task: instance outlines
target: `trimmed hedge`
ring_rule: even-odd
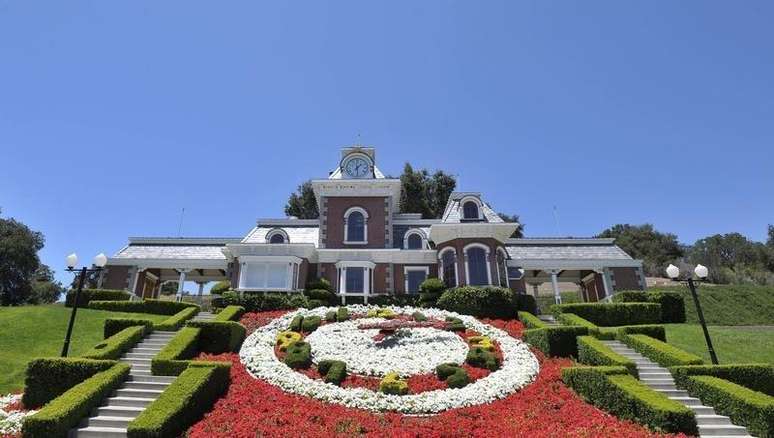
[[[499,362],[495,354],[479,346],[471,346],[466,357],[466,362],[472,366],[487,369],[491,371],[497,370],[499,366]]]
[[[557,321],[564,325],[571,326],[580,326],[585,327],[589,330],[589,334],[594,336],[598,336],[600,330],[598,326],[583,318],[575,314],[571,313],[561,313],[556,316]]]
[[[134,318],[109,318],[104,321],[103,336],[104,340],[129,327],[140,326],[146,327],[148,332],[153,331],[154,327],[153,321],[148,319]]]
[[[544,328],[550,326],[544,322],[537,317],[533,314],[525,311],[518,311],[518,318],[524,325],[528,329]]]
[[[294,369],[307,368],[311,365],[311,346],[306,342],[300,341],[292,344],[287,348],[284,363],[289,367]]]
[[[713,407],[718,414],[730,417],[733,423],[744,425],[752,435],[763,437],[774,437],[774,397],[713,376],[691,376],[682,380],[680,387],[685,389],[692,396],[700,399],[705,404]]]
[[[432,277],[425,280],[420,284],[419,291],[419,304],[423,307],[435,307],[438,300],[447,288],[444,282],[438,278]]]
[[[202,329],[194,327],[183,327],[151,361],[151,366],[152,374],[157,375],[176,376],[183,372],[188,366],[190,362],[189,360],[195,356],[198,350],[198,340]]]
[[[176,331],[183,327],[187,321],[195,317],[199,312],[200,308],[198,307],[188,307],[178,312],[160,323],[155,324],[155,329],[161,331]]]
[[[576,367],[562,369],[562,380],[586,400],[622,419],[635,421],[645,425],[654,430],[674,433],[681,432],[691,435],[698,435],[698,429],[693,411],[680,403],[670,399],[666,396],[649,388],[627,373],[625,367]]]
[[[244,307],[232,305],[226,307],[217,314],[214,318],[215,321],[239,321],[241,317],[245,312],[245,308]]]
[[[417,294],[409,294],[387,295],[381,295],[369,296],[369,304],[379,306],[395,306],[402,307],[407,306],[416,307],[420,307],[420,296]],[[359,297],[347,297],[348,302],[352,298],[361,298]]]
[[[588,335],[588,328],[579,326],[550,326],[545,328],[525,330],[523,335],[526,342],[534,347],[539,349],[550,356],[569,357],[577,357],[578,354],[576,337]]]
[[[616,328],[616,339],[619,339],[624,336],[631,334],[641,334],[666,342],[666,335],[664,325],[632,325],[630,326],[622,326]]]
[[[131,294],[125,291],[121,290],[95,289],[82,289],[79,299],[78,307],[84,307],[88,306],[89,302],[93,300],[108,301],[126,301],[130,300]],[[65,304],[66,307],[72,307],[74,303],[76,291],[71,290],[66,293]]]
[[[284,310],[303,307],[308,309],[312,300],[308,300],[302,293],[289,293],[245,292],[241,296],[236,292],[229,291],[222,294],[222,296],[212,300],[212,306],[218,308],[234,305],[243,307],[246,312],[257,312],[273,310]]]
[[[730,365],[704,365],[674,366],[669,369],[678,385],[685,378],[689,376],[700,375],[705,375],[717,377],[765,394],[770,396],[774,396],[774,365],[768,364],[734,364]]]
[[[573,313],[599,326],[607,327],[614,326],[649,324],[658,324],[661,320],[661,307],[659,304],[647,303],[613,303],[609,304],[601,303],[573,303],[552,306],[552,310],[555,316],[564,313]]]
[[[513,318],[517,313],[516,300],[513,291],[509,289],[500,287],[487,287],[465,286],[451,289],[445,291],[438,300],[436,304],[439,308],[446,310],[478,317],[505,318]]]
[[[27,365],[24,391],[22,401],[27,408],[35,408],[47,403],[61,395],[79,383],[93,376],[114,366],[117,362],[110,360],[98,360],[79,358],[39,358],[31,360]]]
[[[686,319],[685,305],[683,296],[679,293],[675,292],[655,291],[623,291],[613,295],[612,302],[646,302],[661,304],[662,322],[667,323],[684,323]]]
[[[619,340],[639,353],[665,367],[680,365],[701,365],[703,362],[701,358],[685,351],[654,338],[640,334],[622,335]]]
[[[141,301],[93,301],[89,302],[88,307],[92,309],[134,313],[143,313],[165,315],[174,315],[186,308],[193,307],[199,309],[198,305],[191,303],[152,299],[146,299]]]
[[[95,345],[92,349],[81,355],[82,357],[92,359],[100,359],[117,360],[126,352],[133,348],[149,331],[146,326],[134,326],[125,328],[125,329]]]
[[[526,294],[515,294],[516,307],[518,311],[523,311],[528,312],[534,315],[538,314],[537,313],[537,303],[534,296]]]
[[[312,315],[313,316],[307,316],[303,318],[301,325],[301,331],[306,332],[312,332],[318,328],[322,322],[321,317]]]
[[[346,378],[347,374],[345,362],[337,360],[323,360],[318,363],[318,372],[323,376],[326,383],[330,383],[338,385]]]
[[[336,315],[336,319],[338,322],[342,322],[348,320],[350,317],[348,310],[346,307],[339,307],[337,310]]]
[[[125,381],[130,371],[130,365],[122,363],[115,363],[108,369],[97,373],[71,388],[44,406],[41,410],[24,420],[22,428],[22,435],[26,438],[63,438],[67,436],[69,430],[74,427],[107,397]]]
[[[596,338],[592,336],[580,336],[577,338],[578,348],[578,361],[584,364],[592,365],[615,366],[621,366],[625,367],[631,376],[638,377],[637,366],[633,361],[616,352]]]
[[[127,425],[127,435],[131,438],[155,438],[180,436],[193,424],[201,418],[228,389],[231,363],[226,362],[192,362],[164,391],[161,395],[146,408],[142,413]]]
[[[188,327],[200,328],[200,332],[198,338],[198,351],[216,354],[227,352],[234,352],[238,351],[246,335],[246,330],[244,326],[234,321],[192,321],[187,323]]]

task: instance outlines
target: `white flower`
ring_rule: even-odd
[[[396,411],[408,414],[438,413],[450,409],[487,403],[505,397],[532,382],[539,369],[538,361],[524,343],[509,336],[503,331],[483,323],[472,317],[435,309],[418,309],[410,307],[388,307],[396,313],[409,315],[418,310],[430,318],[443,319],[449,316],[460,318],[467,327],[489,337],[498,343],[503,354],[503,362],[500,369],[464,387],[430,391],[402,396],[389,395],[363,388],[344,388],[318,380],[312,379],[289,368],[275,356],[273,347],[277,333],[287,328],[293,318],[298,314],[324,316],[326,312],[336,308],[301,309],[287,314],[256,330],[243,344],[240,357],[251,375],[264,380],[289,392],[351,407],[375,411]],[[467,346],[456,335],[433,329],[400,329],[411,332],[398,342],[398,358],[389,358],[387,354],[378,357],[388,363],[382,365],[370,355],[379,354],[371,338],[377,331],[358,330],[352,321],[321,326],[306,339],[312,346],[314,361],[334,356],[346,361],[349,369],[358,373],[378,375],[394,370],[405,376],[433,371],[436,365],[445,362],[461,363],[467,353]],[[347,306],[350,314],[365,314],[370,306]],[[434,335],[437,339],[430,342],[430,348],[410,344],[414,340],[427,343]]]
[[[37,411],[26,411],[28,412],[6,410],[6,407],[21,400],[21,395],[17,394],[9,394],[4,396],[0,396],[0,435],[12,435],[19,434],[21,431],[23,419],[27,416],[34,414]]]

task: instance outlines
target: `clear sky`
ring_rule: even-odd
[[[47,236],[42,258],[66,282],[63,257],[74,250],[86,261],[102,250],[110,256],[124,245],[128,236],[177,236],[181,208],[186,210],[181,233],[186,236],[243,236],[259,217],[281,217],[288,194],[304,179],[326,176],[338,161],[339,147],[359,141],[377,148],[377,164],[386,174],[399,175],[404,162],[459,175],[459,190],[481,191],[497,211],[521,215],[528,236],[592,235],[615,223],[653,223],[659,230],[673,232],[686,244],[709,234],[737,231],[761,241],[774,219],[774,1],[504,2],[439,1],[339,2],[55,1],[0,1],[0,206],[4,217],[15,217]]]

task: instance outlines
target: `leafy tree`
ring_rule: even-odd
[[[27,302],[34,293],[32,284],[40,264],[37,252],[44,247],[44,238],[42,234],[31,230],[25,225],[13,219],[0,218],[0,305],[18,305]]]
[[[229,280],[218,281],[210,290],[210,294],[221,294],[231,289],[231,284]]]
[[[64,292],[64,288],[61,283],[55,280],[53,270],[48,266],[41,263],[34,276],[32,284],[33,293],[28,300],[29,303],[36,304],[54,303],[59,300],[60,295]]]
[[[774,248],[774,225],[769,224],[768,227],[768,238],[766,244],[768,246],[772,248]]]
[[[300,219],[315,219],[319,217],[319,213],[316,198],[313,191],[311,180],[309,180],[299,185],[296,192],[291,194],[285,207],[285,214],[288,216],[294,216]]]
[[[504,221],[510,223],[518,223],[519,225],[517,229],[513,233],[510,237],[513,238],[519,238],[523,237],[524,224],[523,224],[518,220],[520,219],[519,215],[510,215],[503,213],[498,213],[498,216]]]
[[[169,296],[170,295],[174,295],[177,293],[178,287],[178,282],[176,281],[168,281],[162,285],[160,292],[161,295]]]
[[[676,235],[669,233],[662,233],[654,229],[653,225],[649,224],[639,225],[617,224],[599,233],[596,237],[605,238],[614,238],[616,244],[634,258],[643,260],[643,268],[647,275],[662,276],[666,265],[683,256],[684,252],[677,240]]]
[[[747,283],[766,284],[774,281],[774,276],[771,271],[772,265],[770,249],[765,244],[751,241],[739,233],[730,233],[726,234],[717,234],[698,240],[691,248],[688,254],[688,258],[691,263],[700,263],[708,267],[710,272],[710,281],[717,283]]]

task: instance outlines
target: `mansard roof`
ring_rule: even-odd
[[[221,250],[226,244],[237,243],[242,239],[236,238],[201,238],[179,237],[130,237],[128,245],[121,249],[112,257],[113,261],[133,259],[176,260],[225,260],[225,256]]]
[[[263,244],[267,243],[267,235],[274,230],[282,230],[287,236],[290,244],[312,244],[317,248],[319,237],[319,219],[299,219],[290,217],[281,219],[259,219],[256,226],[242,239],[240,243],[246,243]]]
[[[504,222],[494,210],[485,202],[481,198],[481,193],[477,192],[453,192],[450,196],[445,209],[442,219],[442,223],[461,223],[461,210],[460,205],[463,200],[467,198],[473,198],[479,203],[484,222],[495,223],[500,223]]]

